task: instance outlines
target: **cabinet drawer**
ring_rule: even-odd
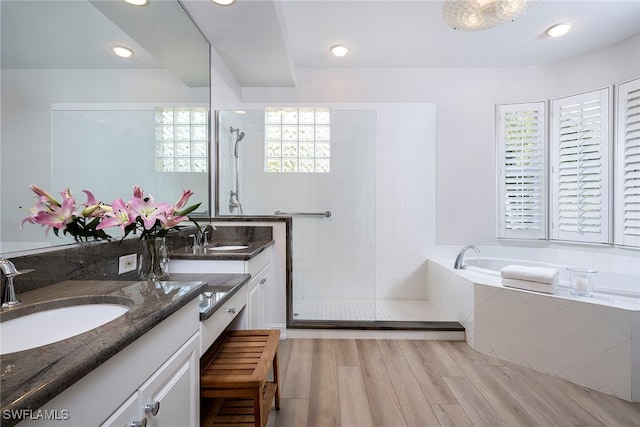
[[[244,307],[247,302],[247,285],[243,285],[240,289],[209,318],[200,322],[201,339],[200,352],[201,357],[211,345]],[[233,312],[228,311],[233,309]]]

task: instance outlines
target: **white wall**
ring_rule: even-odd
[[[368,104],[382,112],[387,105],[388,125],[378,131],[378,159],[397,155],[395,162],[377,166],[377,296],[422,297],[427,257],[448,255],[468,243],[495,246],[482,252],[534,255],[534,259],[557,260],[578,256],[587,263],[604,265],[627,272],[638,272],[638,252],[623,249],[543,243],[525,243],[529,248],[514,248],[512,243],[495,240],[496,195],[494,110],[497,103],[543,100],[588,90],[625,81],[640,75],[640,34],[613,46],[558,63],[515,68],[481,69],[298,69],[296,88],[242,88],[242,103],[249,104],[305,105],[352,103]],[[432,127],[435,135],[433,146],[413,144],[402,138],[403,117]],[[406,116],[412,105],[431,104],[436,116],[435,123],[429,123],[429,115]],[[418,158],[424,159],[425,169],[419,172],[411,162]],[[397,144],[404,142],[408,145],[399,151]],[[236,108],[232,106],[219,105],[225,109]],[[393,116],[394,108],[402,113]]]
[[[495,243],[495,147],[494,110],[496,103],[528,101],[562,96],[624,81],[640,75],[640,62],[637,55],[640,50],[640,34],[610,47],[558,63],[525,67],[494,69],[299,69],[297,73],[297,88],[243,88],[243,102],[281,102],[302,103],[306,102],[435,103],[437,111],[437,185],[435,197],[429,201],[435,204],[437,212],[436,243],[442,245],[462,245],[472,242],[483,245]]]

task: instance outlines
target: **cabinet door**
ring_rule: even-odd
[[[199,336],[196,334],[171,357],[139,390],[139,412],[146,415],[148,421],[147,426],[154,427],[199,426],[199,370],[198,366],[199,346]]]
[[[253,287],[249,290],[248,297],[247,305],[248,313],[248,329],[263,329],[262,315],[263,293],[263,287],[259,283],[255,283]]]
[[[118,427],[134,425],[135,422],[140,422],[144,416],[139,415],[138,408],[138,394],[135,393],[100,426],[103,427]]]

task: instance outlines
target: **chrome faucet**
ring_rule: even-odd
[[[208,237],[212,237],[213,233],[213,232],[218,229],[214,226],[210,224],[208,224],[202,231],[200,238],[200,244],[203,248],[204,247],[208,245]]]
[[[467,250],[472,249],[477,253],[481,252],[480,251],[476,246],[472,245],[467,245],[460,250],[455,260],[454,267],[454,269],[462,269],[464,255]]]
[[[33,269],[23,270],[19,271],[12,262],[4,258],[0,258],[0,269],[5,277],[2,290],[3,302],[0,308],[7,308],[15,306],[21,303],[17,298],[13,281],[15,276],[33,271]]]
[[[208,245],[208,237],[211,237],[213,235],[213,231],[217,229],[214,225],[209,224],[201,230],[197,230],[196,234],[193,234],[188,237],[193,237],[194,241],[193,242],[193,248],[196,250],[203,248]]]

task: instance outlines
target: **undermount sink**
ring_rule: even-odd
[[[7,354],[39,347],[79,335],[105,324],[123,315],[131,308],[132,304],[129,300],[122,298],[103,298],[98,301],[94,300],[70,301],[63,302],[57,301],[39,304],[34,307],[17,308],[2,314],[3,320],[0,324],[0,354]],[[21,311],[26,312],[14,318],[14,314]]]
[[[210,251],[236,251],[240,249],[246,249],[250,246],[249,245],[245,245],[241,243],[232,243],[234,244],[228,243],[230,244],[224,243],[214,243],[210,245],[208,245],[205,249],[205,250]]]

